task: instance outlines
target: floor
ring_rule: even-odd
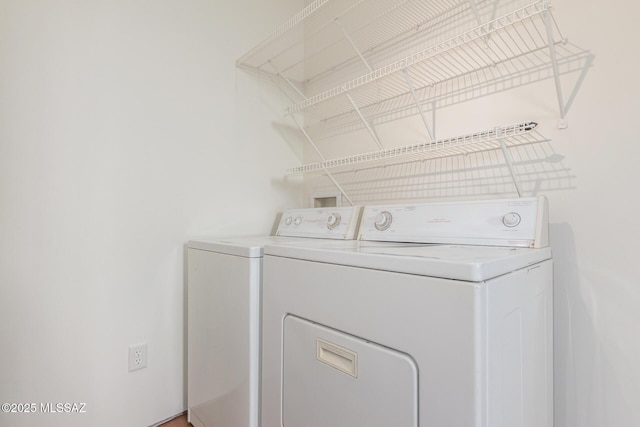
[[[188,423],[186,413],[182,415],[159,426],[157,427],[192,427],[192,424]]]

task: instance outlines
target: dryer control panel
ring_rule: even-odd
[[[539,248],[548,246],[548,203],[545,197],[526,198],[449,202],[407,205],[373,206],[364,209],[359,235],[359,240],[451,244],[461,244]]]
[[[352,207],[338,207],[295,209],[286,210],[281,217],[276,235],[280,236],[321,238],[334,239],[351,240],[356,239],[362,210],[362,206],[354,206]]]

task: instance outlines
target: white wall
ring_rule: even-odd
[[[516,150],[516,170],[524,181],[525,195],[546,195],[550,202],[551,241],[555,264],[555,427],[627,427],[640,425],[640,342],[638,331],[640,323],[640,290],[637,267],[640,207],[637,186],[640,181],[638,129],[640,114],[640,96],[638,48],[640,5],[620,0],[552,0],[553,12],[563,33],[575,44],[591,50],[596,58],[568,114],[569,129],[557,129],[558,107],[552,79],[437,111],[437,127],[440,138],[488,129],[496,125],[534,120],[539,122],[541,131],[552,143]],[[409,197],[421,197],[426,200],[460,198],[515,197],[501,155],[483,154],[429,162],[424,165],[386,169],[377,173],[359,172],[360,179],[371,180],[362,188],[348,182],[349,176],[342,176],[358,201],[397,202]],[[408,135],[415,140],[421,131],[419,119],[408,124],[383,126],[377,130],[384,144],[397,145],[397,136]],[[319,144],[327,158],[346,154],[342,140],[333,145],[332,140]],[[332,187],[325,182],[306,179],[307,194],[314,189],[328,190]],[[370,138],[362,131],[360,141],[369,152],[376,149]],[[477,188],[472,185],[476,179],[484,183]],[[565,86],[566,101],[570,86]]]
[[[586,2],[575,0],[554,1],[558,19],[565,23],[568,35],[593,50],[595,62],[569,116],[571,129],[555,134],[553,144],[576,176],[574,189],[550,194],[552,242],[556,264],[556,426],[612,427],[640,425],[640,408],[637,403],[640,393],[640,343],[636,326],[640,323],[640,290],[635,257],[638,252],[637,243],[640,239],[640,225],[634,221],[640,214],[636,185],[640,180],[640,171],[636,165],[640,155],[636,124],[640,115],[637,44],[640,34],[637,19],[640,9],[637,3],[597,0]]]
[[[269,233],[278,210],[301,204],[300,190],[282,179],[284,169],[297,163],[296,149],[278,135],[271,122],[281,112],[278,96],[235,69],[235,60],[302,6],[299,0],[258,1],[84,0],[0,1],[0,300],[0,403],[86,402],[85,414],[0,414],[0,425],[25,426],[139,426],[150,425],[185,410],[183,243],[205,235]],[[127,364],[129,344],[148,343],[148,368],[129,374]]]

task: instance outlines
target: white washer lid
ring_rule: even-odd
[[[269,236],[245,236],[243,237],[237,237],[223,238],[208,240],[192,240],[187,243],[188,248],[197,249],[229,255],[239,256],[251,258],[259,258],[263,256],[263,249],[265,245],[275,245],[285,243],[292,243],[300,241],[305,241],[310,239],[304,238]]]
[[[358,245],[348,248],[316,248],[303,245],[296,246],[282,245],[276,246],[266,245],[264,254],[297,259],[411,274],[475,282],[487,280],[543,261],[551,258],[551,251],[549,247],[539,249],[460,245],[425,245],[413,244],[395,246],[373,245]]]
[[[258,257],[262,257],[264,252],[263,248],[267,245],[303,245],[306,247],[314,247],[328,249],[351,249],[356,247],[383,246],[387,247],[392,246],[404,246],[408,244],[404,243],[376,242],[361,242],[354,240],[336,240],[320,238],[277,236],[246,236],[242,237],[235,237],[206,240],[193,240],[186,243],[189,248],[197,249],[224,254],[251,258]]]
[[[313,208],[299,209],[288,209],[283,213],[275,236],[247,236],[223,238],[216,238],[201,240],[192,240],[187,243],[188,248],[203,250],[224,254],[252,258],[259,258],[263,256],[263,246],[268,245],[274,245],[284,243],[296,243],[310,241],[351,241],[357,234],[357,227],[362,208],[360,205],[350,207]]]

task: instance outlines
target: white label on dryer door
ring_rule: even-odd
[[[413,359],[405,354],[345,333],[290,315],[284,320],[282,397],[283,415],[283,425],[289,427],[353,427],[357,426],[376,427],[418,427],[418,370]]]

